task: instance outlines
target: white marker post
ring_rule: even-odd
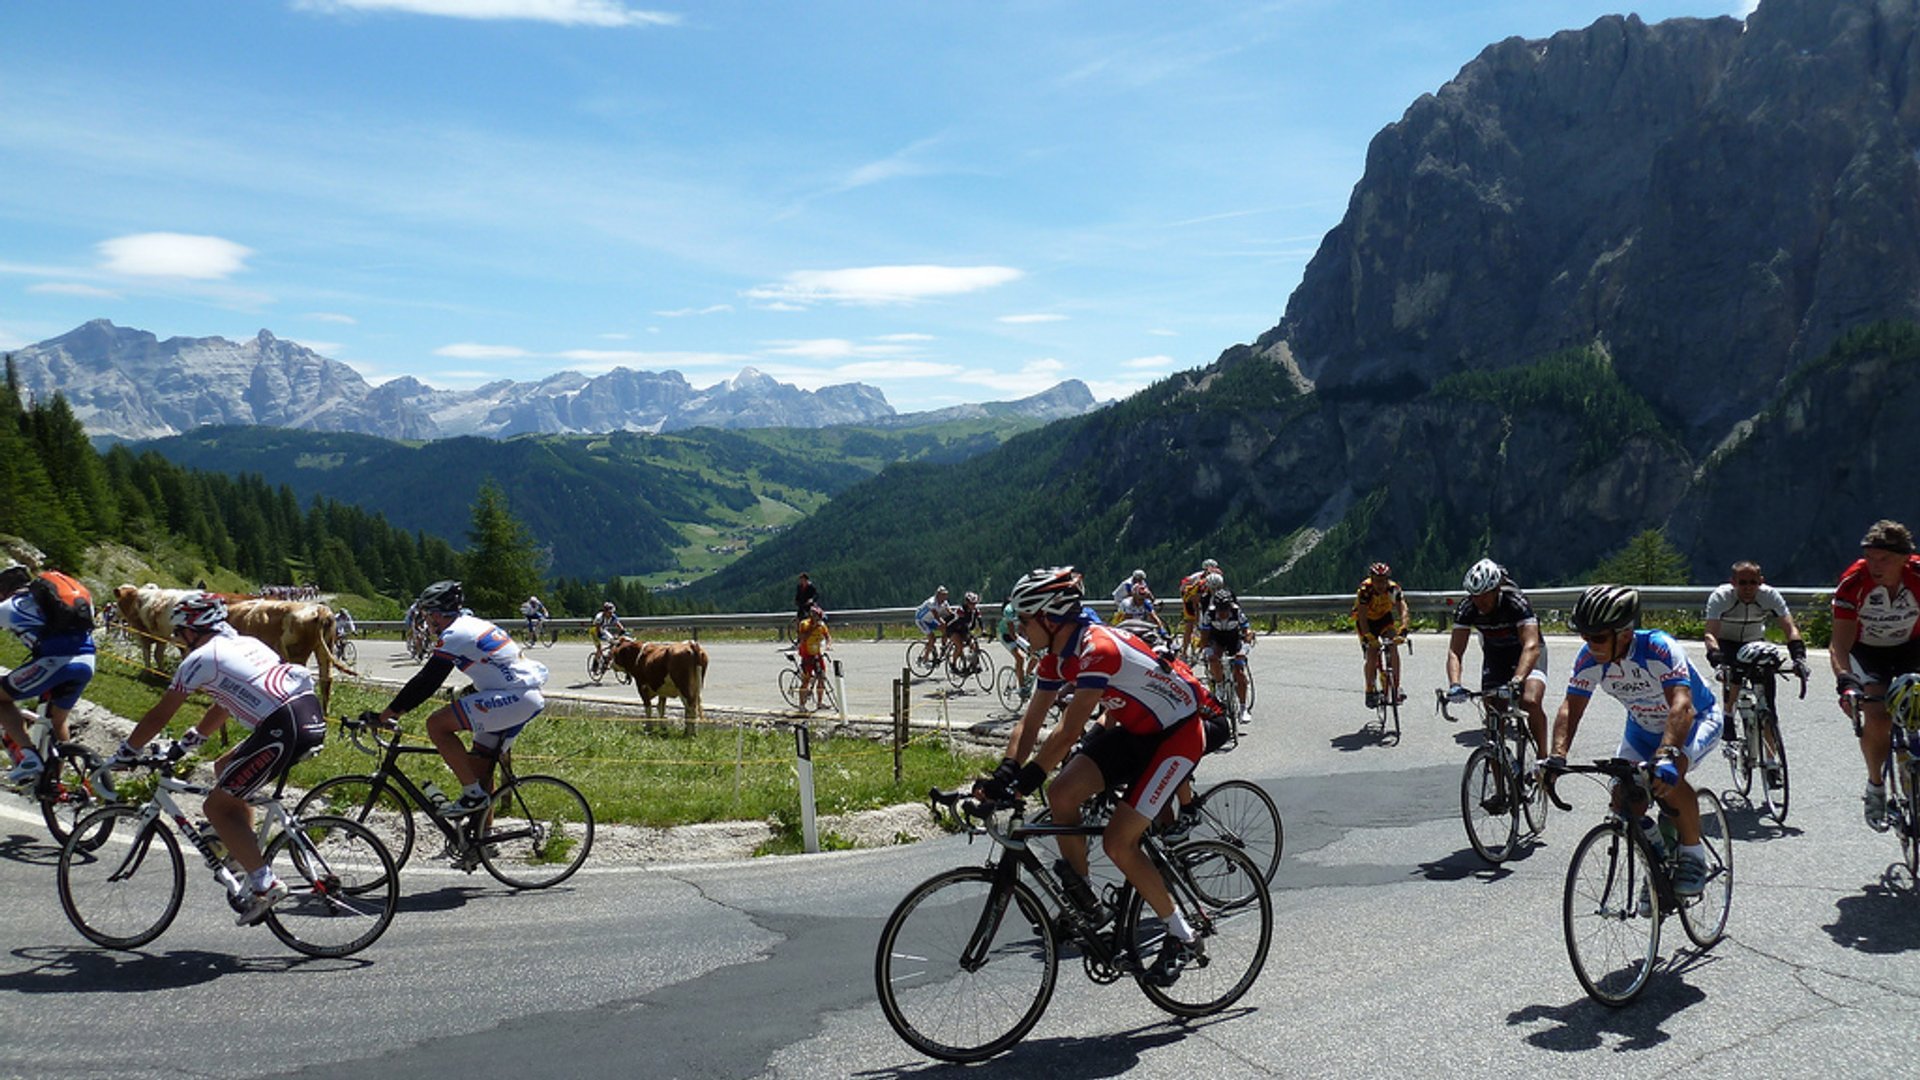
[[[818,843],[815,816],[815,801],[813,769],[810,753],[810,741],[808,729],[803,723],[795,726],[797,762],[802,820],[803,847],[806,853],[818,852]]]

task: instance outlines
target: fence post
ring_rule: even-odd
[[[818,843],[816,827],[813,764],[811,760],[809,732],[804,722],[795,725],[796,747],[802,821],[803,848],[806,853],[818,852]]]
[[[898,784],[902,778],[902,753],[901,749],[906,725],[906,703],[909,691],[903,680],[894,680],[893,685],[893,766],[894,783]]]

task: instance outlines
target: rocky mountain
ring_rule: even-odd
[[[1042,393],[1014,401],[959,405],[943,409],[896,415],[875,422],[879,427],[907,427],[961,420],[1020,418],[1048,421],[1081,415],[1101,406],[1084,383],[1076,379],[1062,382]]]
[[[1867,525],[1883,516],[1920,523],[1911,469],[1920,445],[1911,410],[1920,383],[1920,5],[1913,0],[1764,0],[1749,20],[1613,17],[1545,39],[1495,43],[1375,138],[1343,219],[1324,239],[1276,327],[1203,370],[1176,376],[1115,407],[1010,440],[1003,449],[945,469],[890,468],[696,590],[721,602],[771,597],[799,565],[840,596],[867,583],[901,582],[894,595],[849,597],[864,603],[908,603],[933,579],[992,589],[1030,566],[1073,561],[1104,583],[1139,565],[1159,584],[1215,556],[1242,591],[1320,592],[1351,588],[1370,560],[1386,559],[1409,587],[1451,589],[1473,559],[1492,554],[1529,584],[1574,582],[1642,529],[1664,529],[1702,581],[1720,579],[1734,558],[1758,558],[1777,583],[1811,585],[1834,580]],[[951,506],[968,508],[966,543],[930,541]]]
[[[566,371],[532,382],[497,381],[469,391],[440,390],[407,376],[371,387],[354,369],[265,331],[240,344],[216,337],[159,339],[151,333],[98,320],[13,354],[21,386],[36,396],[61,391],[91,435],[136,440],[186,432],[203,425],[252,424],[419,440],[472,434],[498,438],[530,433],[662,432],[694,428],[823,427],[842,424],[901,423],[879,389],[855,382],[807,392],[748,367],[732,378],[698,390],[676,371],[657,373],[618,368],[597,377]],[[1045,418],[1077,414],[1095,406],[1084,386],[1072,382],[1020,402],[958,407],[970,415]],[[907,423],[941,422],[944,415]]]

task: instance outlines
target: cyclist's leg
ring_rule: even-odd
[[[1860,745],[1869,784],[1878,785],[1885,771],[1886,761],[1889,754],[1890,718],[1883,701],[1866,701],[1861,708],[1862,726]],[[1882,651],[1866,646],[1856,645],[1851,656],[1853,673],[1861,680],[1866,696],[1884,697],[1892,676],[1884,662],[1890,659]]]
[[[257,878],[266,863],[253,828],[254,816],[246,796],[285,774],[306,752],[318,748],[325,740],[325,719],[316,698],[305,694],[270,714],[237,746],[215,762],[216,780],[202,807],[211,826],[243,869]],[[256,889],[265,883],[255,880]]]
[[[11,740],[25,751],[37,753],[32,747],[25,715],[16,704],[16,689],[14,675],[25,671],[30,665],[23,665],[0,681],[0,727]],[[38,695],[19,692],[18,697],[30,697]]]
[[[1697,848],[1701,843],[1701,818],[1698,798],[1687,776],[1693,763],[1706,760],[1719,749],[1722,726],[1721,716],[1717,708],[1703,716],[1697,717],[1680,756],[1674,762],[1680,773],[1679,782],[1672,786],[1667,797],[1662,800],[1675,817],[1680,840],[1683,845]]]
[[[1544,701],[1547,685],[1546,659],[1543,645],[1540,663],[1531,672],[1526,673],[1521,696],[1522,707],[1526,714],[1538,757],[1543,760],[1547,757],[1547,742],[1548,724],[1544,708]]]
[[[1369,696],[1375,693],[1378,685],[1377,681],[1379,669],[1378,652],[1374,646],[1375,638],[1371,633],[1365,633],[1360,637],[1364,660],[1365,689]]]
[[[1198,718],[1194,716],[1161,737],[1146,766],[1134,778],[1125,797],[1119,802],[1101,840],[1106,854],[1153,911],[1183,940],[1191,940],[1193,932],[1182,919],[1175,919],[1172,899],[1166,883],[1140,846],[1141,836],[1193,770],[1204,751],[1204,733]]]
[[[1086,753],[1072,755],[1049,783],[1047,789],[1048,808],[1054,824],[1075,825],[1082,820],[1081,806],[1106,786],[1099,765]],[[1089,872],[1087,842],[1084,836],[1063,834],[1056,838],[1062,856],[1085,879]]]

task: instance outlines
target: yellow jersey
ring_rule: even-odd
[[[1378,593],[1372,592],[1370,580],[1363,580],[1359,585],[1351,612],[1356,621],[1375,623],[1391,618],[1403,598],[1401,587],[1390,579],[1384,591]]]

